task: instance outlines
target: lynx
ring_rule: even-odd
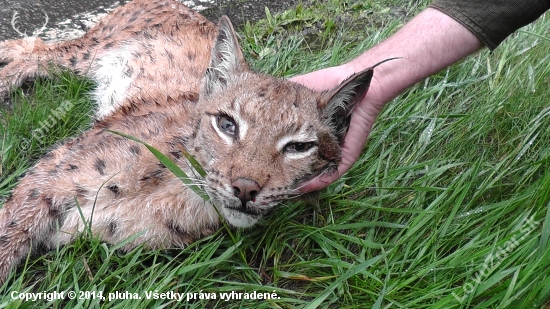
[[[96,119],[92,127],[81,135],[61,143],[41,158],[20,180],[0,211],[0,283],[35,248],[51,248],[71,242],[89,223],[93,234],[110,244],[116,244],[133,235],[140,234],[121,249],[128,250],[140,245],[150,249],[181,247],[214,232],[224,219],[230,227],[243,228],[252,226],[282,201],[299,195],[298,185],[321,174],[333,172],[341,159],[340,145],[348,126],[353,108],[366,94],[373,72],[372,68],[356,74],[331,91],[315,92],[295,83],[251,71],[245,62],[232,26],[227,17],[222,17],[217,27],[199,14],[173,0],[135,0],[108,15],[82,37],[71,41],[47,44],[36,38],[26,38],[0,43],[0,61],[6,64],[0,72],[0,91],[3,95],[29,78],[48,75],[52,67],[59,67],[91,79],[98,85],[92,94],[97,102]],[[143,145],[114,134],[110,130],[118,131],[141,139],[167,155],[192,178],[194,183],[204,188],[210,198],[207,202],[187,187],[150,153]],[[182,154],[185,150],[200,163],[207,173],[202,178]]]

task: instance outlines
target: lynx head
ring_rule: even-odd
[[[282,201],[297,195],[297,185],[320,174],[334,172],[341,158],[340,144],[346,133],[354,106],[365,96],[373,73],[372,68],[356,74],[331,91],[319,93],[295,83],[252,72],[248,69],[229,19],[224,16],[220,22],[218,35],[213,47],[210,65],[204,76],[196,112],[196,125],[188,146],[189,151],[206,170],[206,189],[212,201],[229,224],[238,227],[248,227],[254,224],[266,213]]]

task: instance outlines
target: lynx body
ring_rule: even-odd
[[[94,234],[107,243],[115,244],[139,232],[139,236],[124,246],[126,251],[142,244],[149,248],[165,248],[183,246],[216,230],[221,222],[218,212],[229,225],[236,227],[250,227],[279,203],[296,195],[298,183],[335,169],[341,157],[340,142],[345,134],[353,107],[366,93],[372,74],[372,68],[357,74],[332,91],[318,93],[294,83],[250,71],[245,63],[229,20],[225,16],[217,27],[198,14],[174,0],[136,0],[110,13],[81,38],[49,45],[36,38],[27,38],[0,43],[0,61],[6,64],[0,71],[0,94],[5,94],[28,78],[47,75],[52,66],[63,68],[95,80],[97,87],[93,94],[97,102],[96,120],[91,129],[77,137],[61,143],[37,162],[20,181],[0,211],[0,282],[4,281],[9,272],[34,248],[49,248],[68,243],[85,227],[80,211]],[[107,130],[123,132],[143,140],[170,157],[210,196],[207,203],[171,173],[142,145],[112,133]],[[200,177],[182,155],[182,150],[188,151],[203,167],[208,175]]]

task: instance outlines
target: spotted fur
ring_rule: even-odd
[[[94,94],[97,101],[96,121],[93,127],[76,138],[66,141],[44,156],[20,181],[0,211],[0,283],[33,248],[49,248],[68,243],[89,224],[94,234],[111,244],[116,244],[134,235],[140,235],[122,247],[125,251],[142,244],[148,248],[180,247],[217,230],[221,218],[233,227],[250,227],[282,201],[295,196],[300,182],[335,169],[340,160],[340,143],[354,105],[364,96],[373,73],[372,69],[359,73],[334,90],[318,93],[297,84],[250,71],[245,62],[232,27],[226,16],[217,27],[198,14],[174,0],[136,0],[114,11],[79,39],[49,45],[35,38],[31,45],[27,39],[0,42],[0,61],[7,64],[0,72],[0,93],[4,93],[29,78],[48,75],[49,66],[59,67],[93,79],[98,84]],[[114,130],[138,137],[168,155],[210,196],[207,203],[171,173],[142,145],[108,132]],[[189,167],[182,150],[186,151],[197,159],[208,173],[204,178]]]

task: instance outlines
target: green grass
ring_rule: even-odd
[[[301,203],[284,205],[256,228],[229,233],[223,230],[182,250],[145,251],[138,249],[126,255],[118,254],[115,249],[83,235],[75,243],[43,256],[30,258],[0,289],[0,308],[120,307],[147,308],[175,307],[175,300],[145,299],[145,291],[188,293],[275,292],[280,300],[226,300],[184,299],[179,305],[188,308],[539,308],[549,306],[550,290],[550,103],[549,19],[544,18],[513,36],[494,52],[484,51],[420,83],[389,104],[378,119],[363,155],[355,167],[322,194],[319,209]],[[245,54],[256,69],[280,76],[288,76],[343,62],[394,32],[410,14],[395,16],[387,8],[402,7],[405,12],[415,12],[425,4],[414,6],[394,0],[383,2],[358,2],[354,5],[333,1],[316,2],[244,27],[241,32]],[[36,85],[36,95],[30,99],[15,98],[16,108],[9,116],[4,112],[0,134],[3,138],[0,194],[6,196],[13,184],[12,175],[18,175],[54,141],[76,133],[85,128],[87,109],[73,112],[69,120],[48,132],[48,142],[32,142],[30,149],[23,151],[18,145],[18,139],[32,137],[29,132],[62,100],[71,100],[77,106],[90,106],[85,94],[90,85],[63,74],[57,82],[42,81]],[[101,291],[105,297],[116,291],[138,293],[142,300],[102,301],[98,299],[26,302],[10,300],[12,291]],[[305,39],[288,33],[299,33],[302,29],[312,29]],[[326,24],[324,29],[311,26],[312,20]],[[357,32],[357,23],[366,27],[364,32]]]

